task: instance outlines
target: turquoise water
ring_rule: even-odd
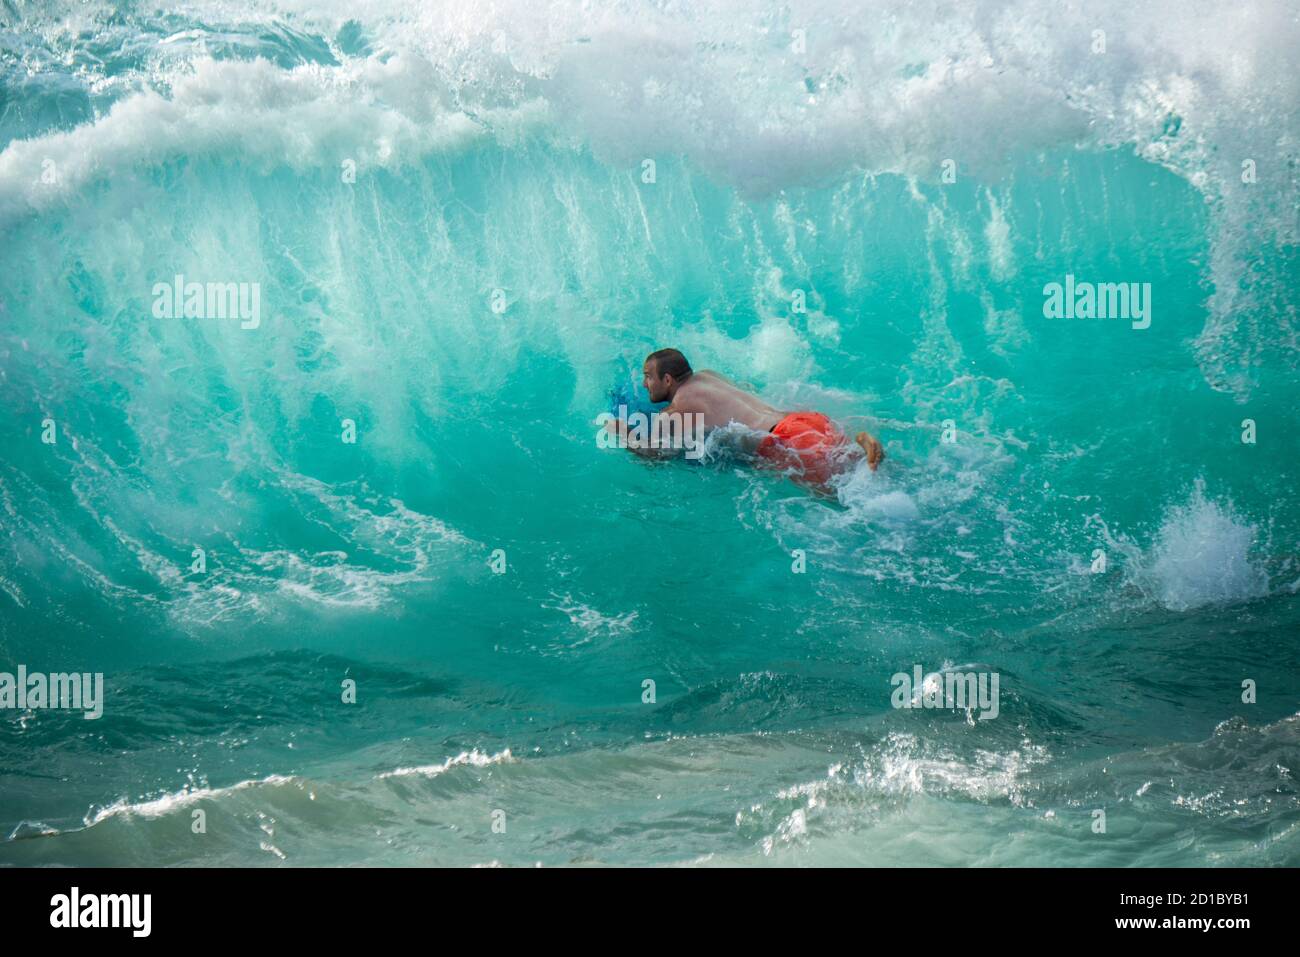
[[[1284,4],[1100,5],[1087,15],[1035,5],[598,5],[443,6],[247,3],[5,5],[0,11],[0,670],[105,672],[104,717],[40,709],[0,711],[0,862],[8,864],[1032,864],[1300,865],[1300,599],[1296,289],[1300,79],[1285,67],[1300,31]],[[597,445],[594,418],[647,352],[667,345],[756,389],[780,408],[814,408],[883,438],[886,465],[845,471],[828,500],[713,448],[703,463],[649,463]],[[999,674],[999,716],[891,707],[891,676],[917,667]],[[1044,318],[1045,284],[1079,281],[1151,283],[1151,321]],[[155,284],[187,280],[259,284],[259,319],[155,318]]]

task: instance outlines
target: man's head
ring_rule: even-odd
[[[668,348],[651,353],[646,359],[643,367],[644,383],[653,402],[671,400],[678,387],[691,376],[693,371],[683,354],[676,349]]]

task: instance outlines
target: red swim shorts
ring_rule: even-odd
[[[826,416],[820,413],[799,411],[786,415],[761,442],[757,451],[760,456],[772,462],[776,467],[795,470],[795,478],[817,485],[826,485],[833,471],[834,463],[833,453],[845,443],[845,437]]]

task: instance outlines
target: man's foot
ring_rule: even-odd
[[[855,436],[855,441],[863,450],[866,454],[867,462],[872,471],[876,470],[880,462],[884,460],[885,454],[881,443],[864,430]]]

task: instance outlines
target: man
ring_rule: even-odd
[[[706,430],[738,423],[755,432],[767,433],[757,446],[756,453],[776,467],[791,470],[795,479],[824,490],[836,466],[850,444],[836,426],[823,414],[809,411],[782,412],[729,382],[723,376],[708,370],[694,371],[680,350],[664,348],[649,355],[643,365],[644,383],[652,401],[671,403],[658,414],[675,413],[701,416]],[[856,433],[855,441],[865,453],[869,467],[874,471],[885,456],[881,443],[865,431]],[[627,422],[612,419],[605,424],[609,432],[626,437]],[[672,453],[666,448],[651,448],[642,446],[632,450],[649,457]],[[667,424],[658,427],[663,435]]]

